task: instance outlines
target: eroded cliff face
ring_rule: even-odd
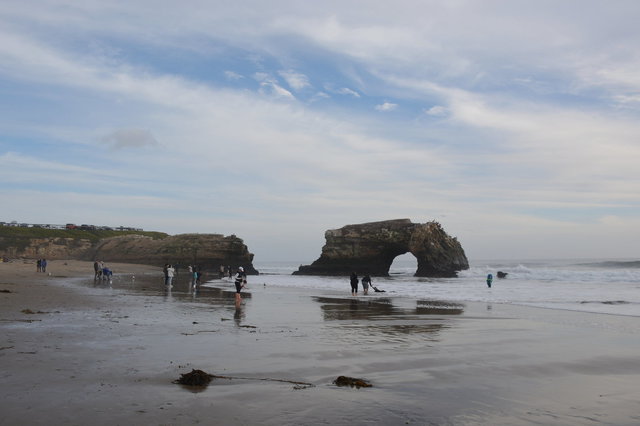
[[[92,246],[92,242],[86,239],[62,238],[30,238],[18,239],[14,238],[9,241],[2,241],[4,249],[0,249],[0,255],[11,258],[18,257],[37,259],[38,258],[44,258],[53,260],[60,259],[80,259]],[[1,236],[0,240],[4,240]]]
[[[456,276],[458,271],[465,270],[469,268],[468,260],[461,245],[455,237],[449,236],[437,222],[429,222],[425,224],[416,224],[410,239],[408,247],[410,252],[417,258],[418,262],[417,270],[414,276],[433,277],[447,277]]]
[[[102,240],[91,250],[87,254],[86,258],[90,260],[98,259],[108,261],[162,265],[166,263],[182,265],[197,265],[206,270],[219,270],[220,266],[231,266],[234,270],[239,266],[243,266],[247,274],[258,274],[252,264],[253,255],[241,239],[235,236],[225,236],[217,234],[181,234],[160,239],[153,239],[149,237],[138,235],[131,235],[110,238]]]
[[[78,260],[102,260],[106,262],[123,262],[163,266],[166,263],[184,265],[199,265],[202,269],[218,271],[221,265],[230,266],[234,269],[242,265],[248,274],[258,274],[252,264],[253,255],[241,239],[235,236],[225,236],[217,234],[182,234],[159,239],[138,235],[128,235],[106,238],[94,243],[86,239],[62,238],[15,238],[3,242],[0,255],[12,258],[18,257],[27,258],[45,258],[51,260],[73,259]]]
[[[360,274],[366,273],[379,276],[388,276],[389,268],[397,256],[410,252],[417,258],[418,266],[415,276],[434,277],[449,277],[456,276],[458,271],[469,268],[465,253],[457,239],[448,235],[436,221],[423,224],[416,224],[407,219],[392,220],[345,226],[339,229],[325,231],[326,243],[319,258],[310,265],[302,266],[293,274],[318,275],[347,275],[353,272]]]

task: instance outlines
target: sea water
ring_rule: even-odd
[[[626,260],[554,260],[527,261],[499,260],[472,261],[469,269],[460,272],[457,278],[432,278],[414,277],[416,261],[396,260],[391,267],[389,277],[372,277],[373,285],[386,293],[376,293],[370,290],[368,297],[380,296],[458,302],[473,301],[480,302],[514,304],[547,308],[620,315],[640,316],[640,261]],[[260,271],[260,276],[249,276],[250,286],[255,285],[320,289],[350,296],[349,276],[335,277],[292,275],[303,262],[256,262],[254,266]],[[494,277],[492,287],[488,288],[486,278],[490,272]],[[507,272],[507,277],[502,279],[497,278],[497,271]]]

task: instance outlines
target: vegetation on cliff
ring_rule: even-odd
[[[154,239],[161,239],[165,238],[169,235],[161,232],[147,231],[127,231],[105,230],[56,229],[51,229],[31,227],[0,226],[0,249],[9,242],[28,241],[32,239],[67,238],[78,239],[84,239],[94,243],[102,239],[111,237],[136,234],[150,237]]]
[[[219,270],[221,266],[236,268],[242,265],[248,274],[258,274],[252,265],[253,257],[241,238],[234,235],[228,236],[217,234],[191,234],[169,235],[165,233],[136,230],[72,229],[50,229],[34,227],[18,227],[0,226],[0,256],[11,258],[31,258],[91,260],[104,260],[108,262],[119,262],[158,265],[166,264],[196,265],[203,270]]]

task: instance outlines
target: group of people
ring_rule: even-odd
[[[363,290],[363,294],[367,296],[370,287],[374,289],[374,291],[379,292],[384,292],[384,290],[380,290],[372,285],[372,281],[369,274],[365,274],[365,276],[360,280],[355,272],[351,272],[350,281],[352,296],[356,296],[358,291],[358,284],[361,282]]]
[[[38,259],[37,262],[37,272],[46,272],[47,263],[46,259]]]
[[[241,266],[237,269],[234,282],[236,290],[235,297],[236,306],[240,305],[242,299],[241,294],[242,289],[247,285],[247,277],[243,267]],[[192,284],[195,288],[201,282],[202,272],[200,267],[195,265],[189,265],[187,268],[188,273],[192,280]],[[165,264],[163,269],[165,278],[165,286],[171,289],[173,279],[176,273],[175,268],[170,264]],[[221,265],[220,270],[221,278],[226,276],[233,277],[232,272],[232,268],[229,266],[225,267]]]
[[[200,266],[196,265],[187,265],[187,273],[193,287],[195,287],[201,283],[202,275],[202,271]],[[171,289],[173,280],[177,274],[178,265],[174,265],[166,263],[163,268],[164,280],[164,284]]]
[[[107,280],[112,278],[113,273],[109,268],[105,266],[104,262],[96,260],[95,262],[94,260],[94,280],[102,279]]]
[[[196,265],[188,265],[187,270],[188,273],[191,278],[193,288],[194,287],[195,287],[201,283],[202,275],[202,271],[200,266]]]
[[[219,272],[220,278],[223,278],[228,276],[228,278],[232,278],[233,276],[233,274],[231,266],[228,266],[220,265]]]

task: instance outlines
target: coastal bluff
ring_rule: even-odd
[[[199,265],[203,270],[218,271],[221,265],[230,266],[235,269],[239,266],[243,266],[247,274],[259,274],[252,264],[254,255],[248,249],[241,238],[234,235],[226,236],[219,234],[181,234],[170,236],[159,232],[135,233],[126,233],[110,236],[97,232],[93,233],[82,231],[21,229],[17,228],[0,227],[0,256],[8,258],[27,258],[31,259],[44,258],[51,260],[102,260],[107,263],[114,262],[162,266],[166,263],[178,265]]]
[[[326,244],[323,246],[321,256],[310,265],[302,265],[293,275],[348,275],[352,272],[382,276],[388,276],[390,267],[397,256],[410,252],[417,258],[417,269],[414,275],[420,277],[456,277],[458,271],[468,269],[469,265],[464,250],[456,238],[449,236],[438,222],[433,221],[422,224],[414,223],[409,219],[390,220],[350,225],[338,229],[326,230],[325,235]]]
[[[230,266],[235,270],[238,266],[243,266],[247,274],[259,274],[252,264],[254,255],[249,252],[243,240],[234,235],[228,236],[217,234],[179,234],[161,239],[154,239],[150,237],[139,235],[131,235],[109,238],[101,240],[86,253],[87,260],[99,259],[116,262],[160,265],[166,263],[181,265],[197,265],[204,270],[218,271],[221,265]]]

